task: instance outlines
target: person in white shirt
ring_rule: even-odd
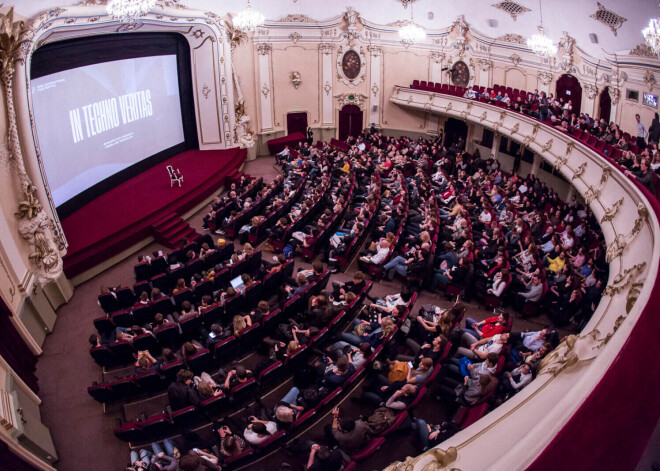
[[[383,240],[378,243],[377,250],[375,254],[361,257],[360,260],[368,263],[372,263],[378,265],[382,263],[388,255],[389,251],[389,244],[387,240]]]
[[[532,381],[533,377],[530,365],[526,363],[510,372],[505,372],[505,379],[503,383],[505,388],[509,394],[514,394],[522,389]],[[518,378],[517,382],[515,378]]]
[[[266,421],[260,420],[253,416],[249,418],[251,423],[245,428],[243,435],[246,441],[254,445],[258,445],[270,438],[270,436],[277,432],[277,423],[270,421]]]
[[[455,355],[455,358],[466,357],[475,363],[486,359],[489,353],[500,353],[509,341],[509,333],[502,333],[489,338],[482,339],[472,344],[469,348],[463,347],[459,347]]]

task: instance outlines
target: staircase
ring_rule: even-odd
[[[172,249],[179,247],[183,239],[186,238],[191,242],[201,235],[197,232],[176,213],[172,212],[152,224],[151,227],[156,241]]]

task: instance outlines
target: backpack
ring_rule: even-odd
[[[294,254],[294,250],[291,244],[287,244],[283,249],[282,252],[284,256],[288,259],[289,259],[293,258]]]
[[[394,423],[396,417],[393,411],[386,407],[380,407],[374,411],[374,413],[367,418],[367,429],[370,434],[374,435],[378,435],[382,433]]]

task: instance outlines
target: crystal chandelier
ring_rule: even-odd
[[[123,23],[134,23],[142,17],[146,16],[149,12],[156,4],[156,0],[110,0],[107,5],[107,13],[117,20]]]
[[[250,0],[247,0],[247,8],[236,15],[232,20],[234,27],[246,33],[254,32],[260,26],[264,24],[265,18],[262,14],[257,11],[251,9],[250,4]]]
[[[558,48],[553,44],[551,39],[545,36],[543,27],[542,12],[541,0],[539,0],[539,5],[541,25],[538,27],[539,34],[534,35],[526,41],[528,47],[536,54],[545,59],[549,59],[552,57],[556,56]]]
[[[400,28],[398,33],[402,44],[406,47],[413,45],[422,41],[426,38],[426,34],[424,30],[413,22],[413,13],[412,2],[410,2],[411,8],[411,18],[405,25]]]
[[[542,25],[539,29],[539,34],[534,35],[526,41],[528,47],[536,54],[540,56],[545,59],[548,59],[555,56],[557,53],[558,48],[553,44],[551,39],[544,35],[544,31]]]
[[[649,20],[649,25],[642,32],[646,42],[653,50],[656,54],[660,54],[660,23],[658,19],[653,18]]]

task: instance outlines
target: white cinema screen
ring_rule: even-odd
[[[104,62],[66,70],[37,78],[31,81],[31,93],[38,141],[45,171],[54,202],[58,207],[83,191],[146,158],[184,142],[184,135],[179,92],[176,55],[163,55]]]

